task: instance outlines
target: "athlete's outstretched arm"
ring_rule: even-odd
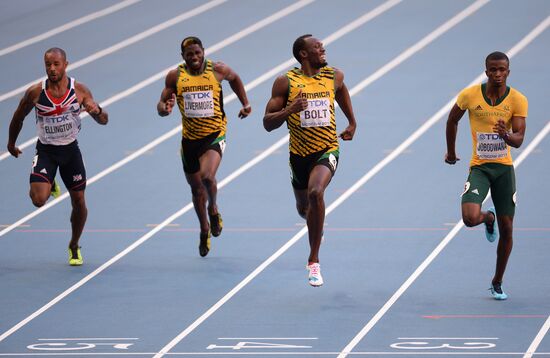
[[[219,62],[214,65],[214,71],[220,74],[221,78],[226,80],[229,82],[230,86],[242,105],[242,107],[239,112],[238,117],[243,118],[247,117],[252,111],[251,105],[249,104],[243,82],[237,73],[228,66],[220,62]]]
[[[178,73],[177,69],[169,71],[166,77],[165,82],[165,87],[161,93],[160,99],[157,105],[157,111],[159,115],[163,117],[168,115],[171,113],[176,101],[177,81],[177,77]]]
[[[344,75],[342,71],[336,69],[335,76],[335,98],[347,119],[349,123],[345,130],[341,132],[339,136],[344,140],[352,140],[356,129],[356,122],[348,89],[344,82]]]
[[[465,110],[460,109],[460,107],[455,103],[450,112],[448,118],[446,125],[446,132],[447,152],[445,156],[445,162],[452,165],[456,163],[456,161],[460,160],[456,155],[455,149],[456,139],[458,128],[458,123],[464,114]]]
[[[301,96],[301,90],[296,96],[288,107],[286,105],[288,94],[288,90],[289,82],[287,76],[279,76],[275,81],[272,90],[272,95],[267,104],[263,122],[264,128],[269,132],[281,126],[287,119],[290,114],[296,113],[306,109],[308,104],[307,99]]]
[[[36,84],[27,89],[12,117],[9,128],[9,136],[7,146],[9,153],[13,156],[17,158],[22,152],[16,145],[17,138],[22,128],[24,119],[31,111],[36,103],[41,90],[41,84]]]
[[[91,92],[84,84],[80,83],[75,83],[75,89],[77,92],[77,97],[81,100],[81,104],[92,118],[98,123],[105,126],[108,122],[108,113],[101,108],[97,102],[96,103]]]
[[[526,124],[525,117],[513,116],[511,122],[512,120],[512,133],[508,132],[506,128],[505,124],[503,120],[499,120],[497,124],[493,128],[494,132],[499,134],[500,137],[509,145],[513,147],[518,148],[522,145],[524,138],[526,128]]]

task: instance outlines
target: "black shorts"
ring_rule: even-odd
[[[208,150],[215,150],[222,156],[226,144],[225,135],[219,136],[220,132],[216,132],[197,140],[190,140],[182,137],[181,146],[181,150],[180,152],[182,160],[184,172],[188,174],[192,174],[198,172],[200,169],[200,165],[199,158]]]
[[[36,147],[36,154],[33,160],[32,170],[30,176],[30,183],[37,182],[46,182],[52,184],[56,175],[58,167],[62,179],[67,189],[75,191],[80,191],[86,189],[86,172],[79,147],[76,140],[68,145],[46,145],[38,141]]]
[[[291,174],[291,180],[293,188],[297,190],[305,190],[308,186],[309,176],[313,168],[317,165],[323,165],[330,169],[333,177],[337,168],[339,157],[339,151],[335,150],[330,152],[324,150],[303,157],[292,153],[290,153],[289,163]]]

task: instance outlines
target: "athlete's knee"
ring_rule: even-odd
[[[216,185],[217,183],[215,177],[212,175],[208,175],[202,178],[202,183],[208,188],[210,188]]]
[[[41,207],[45,205],[48,199],[49,195],[45,195],[40,193],[36,191],[31,190],[29,193],[29,195],[34,206],[39,207]]]
[[[47,198],[42,198],[36,195],[31,195],[30,194],[31,200],[34,206],[39,208],[45,205],[47,201]]]
[[[320,188],[316,187],[311,187],[313,188],[308,189],[308,200],[311,202],[319,202],[323,200],[324,190]]]
[[[72,206],[73,208],[82,209],[86,209],[86,205],[85,198],[83,190],[82,192],[77,192],[78,194],[74,195],[76,194],[71,195],[71,200]]]
[[[196,184],[191,185],[191,192],[194,197],[199,197],[207,194],[206,193],[203,183],[198,183]]]
[[[500,217],[499,224],[500,237],[507,237],[512,238],[513,228],[513,223],[511,218],[505,217]]]
[[[473,215],[468,213],[463,213],[463,221],[466,227],[473,227],[479,225],[480,221],[479,222],[479,217]]]

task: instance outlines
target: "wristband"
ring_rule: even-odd
[[[251,105],[250,104],[246,104],[248,105],[241,107],[244,109],[250,109],[251,107]]]

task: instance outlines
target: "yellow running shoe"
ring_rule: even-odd
[[[69,264],[72,266],[81,266],[83,263],[83,259],[81,253],[80,247],[79,246],[76,250],[72,250],[69,246],[68,250],[69,260]]]
[[[211,245],[211,234],[210,229],[206,234],[201,233],[200,236],[199,253],[201,257],[206,257],[209,252]]]
[[[211,230],[212,234],[214,237],[218,237],[221,233],[223,228],[223,221],[220,213],[213,215],[209,215]]]
[[[50,194],[54,199],[58,198],[61,194],[61,189],[59,185],[55,179],[51,187],[51,191]]]

